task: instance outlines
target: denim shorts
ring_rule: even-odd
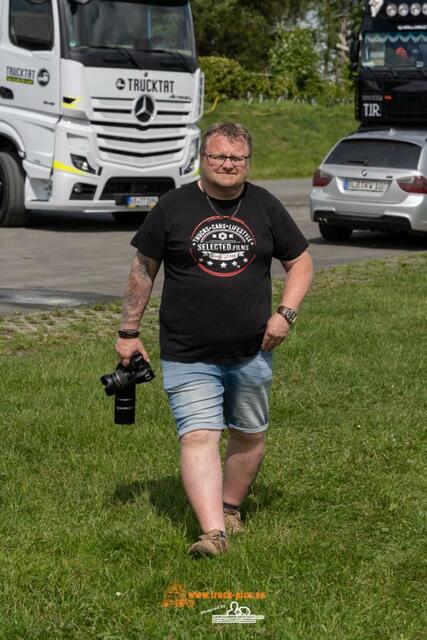
[[[272,377],[272,352],[260,351],[256,356],[242,363],[234,364],[206,363],[202,362],[184,363],[162,360],[163,383],[176,423],[179,438],[189,432],[201,429],[215,430],[234,429],[247,433],[256,433],[264,431],[268,428],[268,401]]]

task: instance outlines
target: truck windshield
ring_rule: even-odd
[[[394,32],[368,32],[364,34],[363,38],[361,62],[362,67],[403,69],[412,68],[427,68],[427,31],[417,31]]]
[[[190,7],[188,1],[172,0],[146,2],[142,0],[93,0],[87,4],[79,4],[71,0],[65,0],[63,4],[66,29],[65,38],[65,56],[81,61],[85,64],[94,64],[98,66],[116,66],[117,62],[131,66],[140,66],[144,68],[178,68],[188,71],[196,57],[193,27]],[[112,54],[113,49],[120,54],[114,58]]]

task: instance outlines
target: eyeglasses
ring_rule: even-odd
[[[237,156],[221,155],[202,153],[202,155],[206,156],[209,162],[212,166],[216,166],[218,167],[223,165],[227,161],[225,160],[230,160],[232,164],[236,167],[245,167],[250,156]]]

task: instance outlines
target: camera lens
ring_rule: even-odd
[[[103,375],[100,379],[102,383],[104,386],[105,393],[110,396],[114,394],[115,390],[115,386],[112,374]]]
[[[124,425],[134,424],[135,418],[135,401],[136,397],[134,384],[129,384],[126,389],[120,389],[115,392],[115,407],[114,411],[115,419],[114,418],[115,424]]]
[[[121,365],[118,365],[118,368],[112,373],[101,377],[101,382],[105,387],[105,391],[107,395],[113,395],[117,390],[125,388],[129,384],[131,380],[130,378],[131,374],[124,369]]]

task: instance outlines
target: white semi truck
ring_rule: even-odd
[[[197,179],[200,132],[196,124],[203,112],[203,76],[197,64],[190,4],[187,0],[6,0],[0,0],[0,226],[23,226],[31,210],[102,212],[111,213],[119,221],[127,221],[148,211],[166,191]]]

